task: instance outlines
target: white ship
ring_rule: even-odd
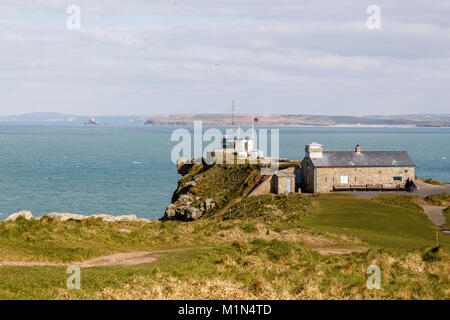
[[[97,121],[96,121],[94,117],[90,117],[92,118],[87,122],[84,123],[84,125],[98,125],[101,124]]]

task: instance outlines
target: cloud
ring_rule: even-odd
[[[446,112],[449,95],[446,84],[450,82],[450,25],[448,19],[450,8],[448,4],[432,0],[425,5],[420,1],[381,1],[382,30],[372,31],[366,28],[366,6],[352,1],[341,1],[338,6],[334,1],[264,1],[248,0],[206,1],[202,0],[104,1],[76,1],[3,0],[0,7],[0,94],[3,99],[1,114],[37,111],[54,111],[81,114],[144,114],[185,112],[186,108],[193,112],[226,112],[230,99],[237,98],[242,112],[260,112],[356,114],[393,113]],[[79,5],[82,10],[82,29],[70,31],[66,29],[66,9],[69,4]],[[433,97],[432,106],[426,100]]]

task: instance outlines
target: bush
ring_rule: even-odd
[[[442,259],[439,252],[440,251],[440,247],[438,246],[427,251],[422,257],[423,261],[428,262],[432,262],[439,261]]]

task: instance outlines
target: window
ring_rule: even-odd
[[[340,179],[341,184],[347,184],[349,183],[349,179],[348,176],[341,176]]]
[[[393,179],[395,181],[402,181],[402,177],[400,176],[394,176]]]

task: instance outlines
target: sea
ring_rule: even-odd
[[[0,123],[0,221],[10,214],[23,210],[30,210],[36,216],[51,212],[65,212],[89,215],[103,213],[114,215],[134,214],[142,218],[159,219],[170,201],[180,176],[171,158],[172,150],[179,142],[171,138],[176,130],[185,129],[192,133],[192,126],[155,125],[119,125],[85,126],[81,124],[58,124]],[[450,182],[450,128],[332,127],[299,126],[293,127],[259,127],[255,130],[268,130],[269,138],[279,133],[279,156],[291,159],[303,159],[305,144],[315,141],[323,145],[325,150],[334,151],[354,150],[355,145],[359,144],[363,150],[407,150],[417,166],[416,175],[420,177],[431,177],[444,182]],[[225,133],[225,127],[217,128]],[[205,147],[211,142],[204,142]],[[269,147],[269,152],[275,150]]]

